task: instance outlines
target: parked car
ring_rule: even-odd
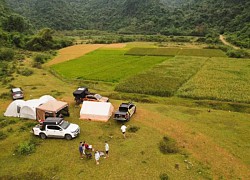
[[[19,99],[23,99],[24,97],[23,90],[20,88],[12,88],[11,91],[12,95],[12,99],[14,100]]]
[[[89,101],[104,102],[109,102],[109,98],[108,97],[104,97],[99,94],[88,94],[90,95],[86,95],[85,98],[82,99],[85,101]]]
[[[62,118],[52,117],[48,117],[50,118],[46,118],[46,120],[36,125],[33,129],[33,134],[39,136],[41,137],[39,138],[45,139],[48,137],[60,138],[64,138],[68,140],[70,140],[73,138],[77,137],[80,133],[80,127],[76,124],[70,123],[66,121]]]
[[[115,112],[114,117],[115,120],[120,121],[129,121],[131,119],[132,115],[136,113],[136,105],[134,103],[130,102],[126,103],[122,103],[119,107],[119,109]]]

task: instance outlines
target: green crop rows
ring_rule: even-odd
[[[248,60],[231,59],[225,58],[212,58],[211,60],[207,61],[206,65],[177,92],[179,96],[192,98],[199,99],[212,99],[230,101],[241,102],[245,102],[250,103],[250,61]]]
[[[116,88],[117,91],[138,93],[154,95],[161,96],[170,96],[174,94],[183,83],[184,83],[199,70],[206,60],[208,58],[196,57],[176,57],[168,60],[160,64],[145,72],[127,79],[119,84]]]
[[[193,56],[210,57],[226,57],[225,53],[222,51],[218,49],[191,49],[173,48],[132,48],[125,54],[130,55],[138,55],[145,56],[143,55],[161,56],[173,56],[178,55],[189,56]]]

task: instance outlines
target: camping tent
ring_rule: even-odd
[[[25,102],[24,100],[16,100],[12,102],[7,108],[4,114],[4,116],[13,117],[19,117],[20,115],[20,110],[23,105]]]
[[[112,104],[108,102],[100,102],[84,101],[81,108],[80,115],[80,119],[85,119],[97,121],[102,121],[107,122],[112,114],[114,108]]]
[[[69,110],[67,109],[68,107],[68,103],[60,101],[55,100],[51,100],[47,102],[36,108],[36,119],[40,120],[44,120],[46,118],[46,114],[50,114],[48,115],[51,116],[56,117],[57,113],[62,110],[66,108],[67,110],[65,111]]]
[[[44,95],[38,99],[34,99],[26,101],[22,100],[16,100],[11,103],[6,110],[6,111],[3,116],[18,117],[30,119],[36,119],[36,108],[41,105],[48,102],[49,101],[54,100],[56,99],[49,95]]]
[[[55,98],[49,95],[43,95],[43,96],[39,98],[40,102],[43,104],[51,100],[57,100]]]
[[[23,118],[32,119],[36,119],[36,107],[40,106],[43,103],[38,99],[32,99],[34,100],[29,100],[24,103],[20,110],[20,117]]]

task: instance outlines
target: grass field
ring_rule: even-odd
[[[183,86],[179,90],[177,94],[182,97],[187,97],[197,99],[212,99],[225,101],[242,102],[250,103],[250,61],[245,59],[244,60],[223,58],[213,58],[209,59],[202,69]]]
[[[152,67],[156,64],[163,62],[167,57],[154,57],[146,56],[148,57],[136,56],[124,56],[125,50],[98,50],[84,56],[80,58],[62,63],[52,66],[52,69],[56,71],[61,77],[68,79],[73,79],[90,80],[110,82],[118,82],[122,79],[132,76],[147,69]]]
[[[226,57],[225,53],[223,51],[216,49],[195,49],[187,48],[189,49],[181,48],[132,48],[127,52],[125,53],[128,55],[139,55],[143,56],[147,55],[158,56],[173,56],[178,55],[187,56],[191,56],[210,57]]]
[[[161,63],[154,67],[149,70],[135,76],[129,78],[120,83],[116,87],[117,91],[133,93],[147,94],[161,96],[172,96],[178,89],[184,83],[200,69],[207,59],[208,58],[196,57],[179,57],[177,56]]]
[[[167,176],[171,179],[248,179],[250,175],[250,158],[249,154],[250,148],[249,139],[250,113],[217,110],[207,107],[204,103],[224,103],[219,101],[197,100],[175,96],[171,97],[160,97],[131,93],[120,93],[112,89],[119,83],[109,83],[105,86],[99,82],[88,80],[88,87],[92,87],[89,91],[108,95],[117,94],[124,98],[119,100],[114,98],[109,98],[116,110],[120,103],[128,101],[133,97],[139,98],[137,103],[137,112],[130,121],[125,124],[131,127],[135,126],[140,129],[136,132],[127,132],[127,139],[124,139],[120,131],[121,123],[117,123],[111,118],[107,123],[93,122],[86,120],[79,120],[80,107],[76,106],[72,94],[79,84],[72,81],[62,81],[51,74],[45,69],[35,69],[30,67],[32,63],[28,60],[23,63],[23,67],[27,67],[33,70],[34,74],[30,76],[13,75],[13,81],[0,85],[0,93],[8,93],[11,86],[19,86],[23,88],[26,100],[40,97],[46,93],[69,103],[70,117],[64,118],[70,122],[77,123],[81,128],[80,136],[70,141],[63,139],[51,139],[41,140],[30,133],[32,127],[37,121],[4,117],[0,114],[0,179],[117,179],[160,179]],[[113,76],[119,76],[119,72],[110,69],[107,73],[100,68],[97,74],[105,80],[110,79],[115,82],[120,80],[128,84],[145,83],[144,88],[150,89],[154,85],[161,93],[164,88],[176,91],[178,96],[185,92],[194,86],[208,95],[210,85],[226,97],[231,101],[240,101],[240,95],[249,93],[249,60],[241,60],[237,59],[177,56],[172,58],[164,57],[142,57],[123,55],[126,50],[102,49],[88,54],[81,58],[52,66],[54,68],[62,66],[66,69],[74,63],[74,67],[68,69],[70,75],[75,78],[83,76],[72,70],[87,60],[87,64],[96,65],[103,63],[103,59],[109,62],[120,64],[120,57],[131,73],[125,79],[113,77],[107,78]],[[107,140],[110,146],[110,157],[106,159],[100,158],[100,165],[96,165],[94,159],[79,159],[78,146],[79,142],[84,140],[93,145],[95,149],[104,150],[104,141]],[[162,154],[159,149],[159,144],[164,136],[170,137],[176,141],[179,151],[175,154]],[[19,155],[16,151],[19,145],[25,142],[32,142],[36,145],[34,152],[27,155]],[[0,97],[0,113],[3,113],[11,101],[10,97],[4,98]],[[126,63],[138,61],[134,67]],[[140,79],[132,79],[136,73]],[[165,85],[157,85],[165,79]],[[84,68],[89,73],[93,68]],[[215,99],[215,94],[208,98]],[[237,96],[238,100],[230,99]],[[147,100],[142,104],[143,97]],[[180,89],[179,84],[185,84]],[[195,97],[196,92],[191,91]],[[234,87],[235,94],[231,91]],[[142,65],[145,59],[146,65]],[[64,76],[68,76],[66,70]],[[81,68],[77,70],[84,72]],[[147,74],[148,79],[143,74]]]

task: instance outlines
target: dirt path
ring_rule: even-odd
[[[50,61],[45,65],[49,66],[73,59],[80,57],[86,54],[102,47],[109,48],[122,48],[126,46],[126,44],[124,43],[118,43],[114,44],[107,44],[109,45],[103,44],[86,44],[76,45],[64,48],[59,50],[58,55],[52,60]]]
[[[142,121],[142,123],[148,126],[156,129],[164,135],[166,134],[177,140],[178,144],[183,147],[190,153],[191,153],[193,157],[204,164],[210,168],[212,173],[213,179],[219,179],[222,177],[226,179],[236,179],[238,178],[247,179],[250,177],[250,173],[248,167],[237,158],[214,142],[211,138],[205,135],[194,130],[186,124],[182,122],[167,118],[167,117],[162,115],[158,113],[154,113],[144,109],[139,109],[137,115],[137,120]]]
[[[235,49],[241,49],[238,47],[233,45],[225,40],[225,37],[222,35],[220,35],[219,38],[222,42],[222,43]]]

